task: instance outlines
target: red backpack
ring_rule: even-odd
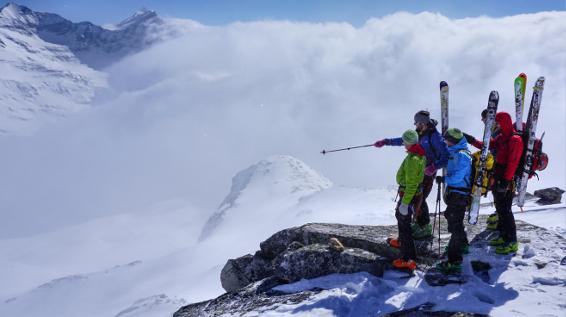
[[[536,138],[534,143],[532,159],[529,170],[529,179],[536,175],[538,180],[538,174],[535,172],[544,170],[547,167],[549,158],[547,154],[542,151],[544,132],[540,138]],[[519,178],[523,176],[524,169],[525,165],[527,148],[528,142],[528,134],[523,132],[524,133],[518,133],[517,131],[516,135],[520,135],[523,141],[524,147],[522,155],[517,169],[515,175]]]

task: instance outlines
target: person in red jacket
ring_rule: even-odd
[[[495,181],[493,191],[495,205],[498,216],[498,230],[501,232],[499,238],[491,241],[491,245],[496,247],[496,253],[501,254],[509,254],[517,252],[518,248],[515,220],[511,209],[513,196],[515,191],[514,176],[519,164],[523,151],[523,142],[521,136],[517,134],[514,128],[510,114],[506,112],[500,112],[496,114],[495,120],[499,134],[490,140],[490,149],[496,150],[494,180]],[[484,143],[468,135],[471,144],[480,149]]]

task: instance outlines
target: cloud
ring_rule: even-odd
[[[450,86],[450,125],[479,136],[483,133],[479,114],[486,106],[490,90],[499,90],[500,110],[514,112],[513,81],[519,72],[527,73],[531,88],[537,76],[545,76],[547,81],[542,102],[539,130],[546,131],[545,148],[550,157],[550,165],[530,187],[565,186],[565,75],[563,35],[566,31],[566,12],[544,12],[503,18],[471,18],[454,20],[432,13],[399,13],[369,21],[359,29],[343,23],[299,23],[284,21],[236,23],[220,27],[196,25],[186,27],[186,35],[165,42],[124,60],[108,70],[110,89],[99,92],[97,108],[45,129],[33,136],[0,139],[4,154],[0,159],[0,165],[10,168],[2,177],[1,203],[9,208],[2,213],[10,220],[3,224],[2,232],[16,234],[11,228],[43,228],[122,210],[131,210],[156,201],[180,197],[194,201],[203,210],[200,219],[211,214],[229,190],[231,177],[240,170],[272,154],[288,154],[301,159],[336,183],[350,186],[371,187],[394,184],[396,170],[403,156],[402,148],[362,149],[322,156],[320,150],[372,143],[379,138],[397,136],[412,126],[412,114],[423,108],[430,110],[434,118],[439,118],[439,81],[446,80]],[[56,218],[65,220],[46,220],[46,215]],[[531,100],[529,87],[526,100]]]

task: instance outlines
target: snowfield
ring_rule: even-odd
[[[2,279],[9,288],[3,288],[0,315],[9,316],[168,316],[185,304],[213,298],[223,293],[219,279],[220,271],[226,260],[256,251],[260,242],[278,230],[310,222],[337,222],[349,224],[394,224],[394,189],[361,189],[338,187],[299,160],[289,156],[273,156],[246,169],[234,176],[232,190],[219,208],[225,215],[212,233],[202,241],[197,240],[205,223],[191,223],[191,209],[182,202],[165,203],[144,213],[133,215],[126,214],[97,220],[41,236],[0,241]],[[549,235],[541,236],[534,232],[519,232],[520,252],[514,257],[497,257],[489,247],[472,248],[463,270],[473,278],[463,286],[430,287],[423,281],[421,272],[408,280],[395,271],[387,271],[382,279],[365,273],[327,276],[276,287],[279,291],[292,292],[318,287],[326,290],[310,301],[297,306],[282,306],[260,315],[280,316],[298,312],[310,316],[370,316],[429,303],[436,303],[435,309],[467,311],[500,316],[561,316],[566,282],[566,267],[558,262],[566,253],[563,237]],[[517,214],[518,219],[529,220],[559,233],[565,230],[566,205],[532,208],[536,211]],[[471,274],[471,259],[491,263],[490,281],[485,281]],[[484,207],[481,213],[491,213],[493,209]]]

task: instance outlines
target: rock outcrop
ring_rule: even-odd
[[[566,283],[560,276],[560,260],[566,250],[565,238],[553,232],[521,221],[516,221],[519,242],[522,246],[516,257],[503,257],[494,254],[489,242],[497,233],[485,230],[486,216],[481,216],[477,225],[466,227],[470,243],[470,254],[465,260],[471,268],[468,273],[472,275],[467,287],[473,290],[466,293],[476,304],[469,306],[456,306],[446,309],[446,296],[453,296],[449,288],[444,292],[440,286],[432,290],[423,282],[407,289],[405,277],[396,277],[395,270],[380,278],[398,251],[388,246],[386,238],[396,234],[396,226],[363,226],[332,224],[309,224],[279,231],[260,244],[260,250],[253,255],[249,254],[239,258],[229,260],[222,271],[222,285],[228,292],[212,300],[184,306],[175,313],[174,317],[239,315],[260,315],[265,312],[290,311],[297,312],[320,308],[337,309],[336,313],[352,316],[488,316],[491,309],[517,297],[514,287],[502,288],[498,280],[504,271],[515,270],[512,274],[525,274],[525,268],[529,267],[538,275],[532,279],[532,283],[552,287]],[[421,270],[426,270],[427,265],[437,261],[448,240],[445,219],[441,217],[441,242],[436,238],[418,243],[418,260]],[[389,300],[400,291],[412,293],[415,297],[400,309],[390,305]],[[554,241],[553,247],[547,246],[548,241]],[[350,275],[332,274],[362,272]],[[387,278],[397,278],[396,282]],[[421,296],[424,292],[431,296]],[[340,242],[341,248],[333,238]],[[354,285],[348,290],[348,285]]]
[[[557,204],[561,203],[561,199],[562,195],[565,191],[559,188],[555,187],[550,187],[552,188],[541,189],[534,192],[534,196],[541,198],[536,202],[539,204],[544,205]]]

